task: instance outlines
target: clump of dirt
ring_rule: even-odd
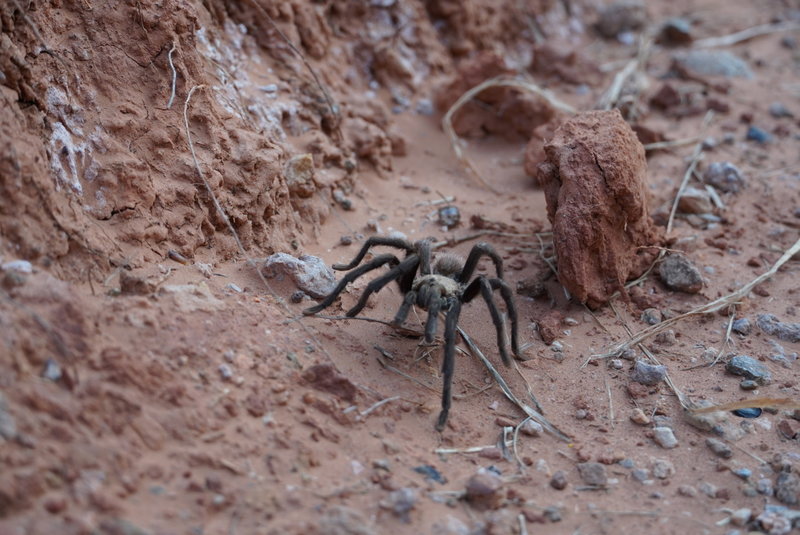
[[[607,302],[615,292],[625,293],[624,284],[628,279],[639,276],[654,259],[654,249],[646,249],[658,245],[659,235],[648,213],[647,166],[643,147],[618,110],[581,113],[567,120],[559,126],[553,139],[544,146],[547,160],[539,165],[538,179],[545,192],[548,216],[553,226],[553,239],[556,251],[559,281],[578,301],[595,308]]]

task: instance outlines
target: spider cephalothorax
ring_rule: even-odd
[[[493,291],[499,289],[511,321],[511,346],[513,354],[519,358],[517,317],[510,288],[503,279],[502,259],[488,243],[479,243],[473,247],[465,261],[453,254],[440,254],[432,265],[431,241],[427,240],[411,243],[403,239],[384,237],[370,237],[350,264],[336,264],[332,267],[337,270],[350,270],[339,282],[333,291],[317,305],[304,310],[305,315],[315,314],[332,304],[348,284],[364,274],[385,265],[390,267],[389,271],[369,283],[356,305],[346,312],[346,316],[355,316],[365,307],[370,295],[396,280],[405,297],[392,323],[398,327],[404,323],[412,306],[416,305],[428,311],[424,339],[431,344],[435,339],[439,312],[445,312],[444,357],[442,368],[443,378],[442,410],[437,421],[437,429],[442,430],[447,421],[451,400],[451,388],[454,364],[456,331],[462,303],[467,303],[480,294],[487,304],[496,329],[499,352],[504,363],[509,366],[510,359],[506,348],[502,317],[493,299]],[[407,251],[403,261],[392,254],[378,254],[363,265],[358,266],[369,250],[380,245],[393,247]],[[479,275],[470,281],[479,261],[482,256],[490,257],[497,273],[495,279]]]

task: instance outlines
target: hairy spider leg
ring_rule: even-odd
[[[417,292],[413,290],[409,290],[405,295],[403,302],[400,308],[397,312],[392,324],[397,327],[401,327],[406,320],[412,306],[415,302],[417,298]]]
[[[508,284],[502,279],[495,278],[488,280],[493,289],[499,289],[502,297],[505,302],[511,325],[511,340],[512,352],[518,359],[522,358],[519,350],[518,339],[518,318],[516,309],[514,304],[512,291]]]
[[[368,238],[355,258],[348,264],[333,264],[333,269],[341,271],[352,269],[361,262],[371,247],[376,246],[389,246],[405,250],[409,254],[414,252],[414,246],[404,239],[378,236],[373,236]]]
[[[492,285],[486,277],[481,275],[475,278],[467,287],[464,291],[461,299],[464,303],[468,303],[480,293],[485,301],[490,313],[497,332],[498,347],[502,360],[505,365],[510,365],[510,359],[505,345],[504,326],[502,318],[493,299]]]
[[[495,266],[497,278],[503,279],[503,263],[502,259],[488,243],[480,242],[471,249],[460,275],[457,280],[463,284],[471,278],[477,266],[478,262],[482,256],[487,256],[491,259]]]
[[[425,275],[432,274],[431,263],[431,241],[427,239],[425,240],[421,240],[415,244],[420,260],[420,274]]]
[[[347,273],[339,282],[333,291],[322,301],[318,304],[303,311],[303,315],[310,315],[315,314],[330,306],[341,293],[349,283],[366,273],[387,264],[391,266],[396,266],[401,262],[395,255],[387,253],[376,256],[370,261]]]
[[[443,379],[442,402],[442,408],[436,425],[436,429],[441,432],[444,428],[447,421],[451,403],[451,390],[455,359],[455,344],[458,321],[461,309],[461,302],[457,299],[453,298],[449,300],[449,309],[446,316],[444,337],[445,341],[444,354],[442,369]]]
[[[410,255],[385,274],[372,280],[366,287],[357,304],[352,308],[346,312],[346,316],[352,317],[358,314],[366,305],[370,295],[378,291],[392,281],[399,279],[408,273],[416,271],[419,264],[419,259],[417,255]]]
[[[427,294],[428,300],[425,307],[427,309],[428,315],[425,328],[425,341],[430,344],[434,341],[437,329],[439,312],[442,307],[442,301],[441,290],[438,285],[432,285],[430,292]]]

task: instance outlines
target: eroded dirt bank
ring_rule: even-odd
[[[592,2],[302,2],[11,2],[0,6],[0,439],[0,533],[212,534],[219,533],[518,533],[526,532],[789,533],[800,499],[797,411],[797,259],[789,262],[734,309],[681,322],[646,343],[665,369],[649,369],[643,348],[584,364],[614,341],[730,292],[762,273],[797,239],[800,213],[798,142],[800,63],[797,6],[706,1],[650,5]],[[453,407],[444,433],[433,430],[440,403],[440,347],[422,347],[411,333],[364,321],[302,317],[301,311],[315,302],[288,280],[269,279],[269,290],[248,262],[277,252],[320,256],[327,265],[349,261],[370,234],[433,238],[464,257],[478,239],[491,242],[504,259],[506,279],[515,290],[525,360],[516,371],[501,365],[489,312],[479,299],[465,306],[461,323],[520,396],[529,383],[549,420],[570,437],[565,442],[531,425],[512,432],[524,419],[474,358],[457,353]],[[519,89],[490,88],[455,116],[454,127],[490,191],[455,158],[440,125],[441,115],[464,91],[491,77],[524,75],[579,111],[602,107],[615,76],[643,50],[639,37],[655,35],[647,60],[621,88],[614,103],[631,129],[599,149],[587,123]],[[691,401],[722,403],[758,397],[791,400],[753,419],[722,412],[715,428],[688,419],[662,373]],[[598,188],[575,213],[610,221],[609,232],[589,222],[586,260],[549,234],[576,230],[556,209],[574,209],[585,178]],[[391,321],[403,299],[394,284],[373,297],[360,316]],[[771,22],[780,30],[734,44],[710,46],[702,40]],[[326,313],[336,317],[354,305],[369,280],[359,278]],[[674,213],[670,211],[695,147],[702,151]],[[554,266],[594,288],[585,294],[551,274]],[[536,171],[545,160],[564,162],[549,184]],[[643,281],[627,289],[621,283],[642,273],[657,255],[661,261]],[[242,240],[242,256],[203,179]],[[457,224],[440,219],[443,206],[461,215]],[[424,310],[408,316],[412,331],[426,320]],[[481,262],[477,273],[491,274],[491,262]],[[188,146],[187,121],[200,171]]]

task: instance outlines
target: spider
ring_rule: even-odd
[[[499,290],[504,301],[511,321],[511,348],[515,357],[520,358],[517,315],[510,288],[503,278],[502,259],[488,243],[478,243],[472,248],[465,262],[455,254],[439,254],[432,265],[432,248],[430,239],[412,243],[404,239],[388,237],[370,237],[349,264],[333,264],[333,269],[342,271],[351,270],[339,282],[332,292],[318,304],[303,311],[306,316],[316,314],[331,305],[347,285],[366,273],[387,264],[389,271],[371,281],[367,286],[356,305],[346,312],[347,316],[354,317],[364,308],[370,296],[393,281],[397,282],[405,297],[391,325],[402,326],[414,304],[428,311],[424,334],[426,343],[433,343],[436,333],[439,312],[445,312],[442,407],[435,429],[442,431],[447,421],[451,403],[451,385],[453,376],[457,325],[463,303],[468,303],[480,294],[486,302],[496,330],[499,352],[505,365],[511,365],[505,342],[503,319],[493,299],[493,290]],[[406,251],[403,261],[389,253],[377,255],[363,265],[359,265],[369,250],[375,246],[388,246]],[[490,257],[497,273],[495,279],[479,275],[470,281],[479,261],[482,256]]]

